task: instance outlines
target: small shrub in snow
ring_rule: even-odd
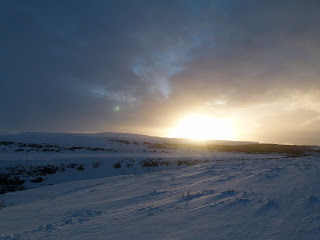
[[[161,160],[160,165],[163,165],[170,166],[170,162],[168,161],[162,161]]]
[[[79,167],[76,168],[77,170],[82,171],[85,169],[84,166],[84,164],[80,164]]]
[[[183,164],[184,162],[180,160],[179,160],[177,164],[179,166]]]
[[[154,167],[159,166],[159,161],[155,160],[148,159],[146,160],[141,161],[142,166],[145,167]]]
[[[121,168],[121,164],[122,163],[118,162],[116,163],[115,163],[113,167],[116,168]]]
[[[52,165],[45,165],[47,166],[43,166],[40,170],[40,175],[44,176],[48,174],[53,174],[57,172],[58,170],[59,172],[59,167]]]
[[[92,166],[94,167],[92,168],[99,168],[101,166],[101,162],[94,162]]]
[[[236,192],[232,189],[228,189],[224,191],[222,192],[224,193],[234,193]]]
[[[73,163],[72,163],[68,165],[67,168],[75,168],[77,164]]]

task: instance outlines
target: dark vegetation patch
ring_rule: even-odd
[[[1,173],[0,171],[0,186],[1,186],[0,190],[0,194],[5,194],[3,193],[15,191],[22,190],[25,188],[22,186],[25,181],[25,180],[20,179],[18,176],[14,176],[10,174]]]
[[[18,177],[10,175],[11,174],[1,174],[0,177],[0,185],[21,185],[26,181],[18,178]]]
[[[132,167],[134,165],[132,163],[128,163],[126,164],[127,168]]]
[[[247,145],[240,145],[232,146],[224,145],[216,146],[217,151],[231,151],[235,152],[252,153],[263,153],[261,154],[274,153],[286,154],[297,155],[305,155],[307,150],[308,149],[301,146],[289,145],[265,144],[249,144]]]
[[[122,140],[112,139],[110,141],[122,143],[126,144],[130,144],[130,142],[126,140]],[[137,142],[134,142],[134,144],[137,144]]]
[[[38,148],[42,148],[45,146],[38,144],[22,144],[20,145],[24,145],[20,147],[25,147]]]
[[[45,166],[31,167],[31,171],[28,171],[28,175],[31,176],[39,176],[39,175],[43,176],[53,174],[59,172],[64,167],[60,166],[62,167],[51,165],[47,165]]]
[[[84,164],[80,164],[76,169],[80,171],[82,171],[86,168],[84,168]]]
[[[237,152],[253,154],[264,154],[273,153],[286,154],[292,156],[300,156],[307,155],[313,152],[320,153],[320,150],[316,150],[311,146],[283,145],[275,144],[259,144],[227,145],[201,144],[185,143],[187,144],[169,143],[161,143],[142,142],[149,149],[147,152],[144,148],[143,152],[155,153],[158,149],[165,153],[170,149],[175,150],[209,151],[230,152]],[[73,152],[78,151],[105,152],[119,152],[116,150],[111,148],[93,147],[76,146],[66,147],[62,147],[57,145],[43,144],[38,144],[32,143],[30,144],[6,141],[2,141],[0,144],[4,146],[13,145],[17,146],[16,152],[31,151],[54,152],[69,151]],[[125,140],[111,139],[110,141],[116,142],[128,145],[129,144],[138,145],[138,142],[132,142]]]
[[[97,168],[101,167],[101,162],[94,162],[92,165],[93,168]]]
[[[124,166],[128,168],[133,167],[133,165],[136,161],[132,159],[127,159],[123,160],[119,161],[121,162],[117,162],[112,166],[115,168],[119,168],[124,167]]]
[[[149,159],[143,160],[139,163],[144,167],[149,167],[168,166],[172,166],[176,165],[179,166],[183,165],[190,166],[196,165],[209,161],[193,160],[173,160],[167,161],[169,160],[163,160],[160,158],[156,159]]]
[[[72,163],[68,165],[67,164],[67,168],[75,168],[77,165],[78,164]]]
[[[44,179],[41,177],[36,178],[29,181],[35,183],[43,182]]]
[[[164,144],[150,144],[149,148],[158,149],[168,149],[181,150],[185,149],[192,150],[205,150],[209,151],[232,152],[237,152],[253,154],[260,154],[277,153],[284,154],[295,155],[299,156],[309,154],[307,153],[311,151],[316,152],[316,150],[312,150],[312,147],[308,146],[287,145],[269,144],[255,144],[233,145],[224,145],[188,144],[163,143]]]
[[[178,160],[177,164],[178,166],[183,165],[191,166],[192,165],[197,165],[203,162],[204,161],[198,160]]]
[[[114,164],[113,167],[116,168],[121,168],[122,167],[120,162],[118,162]]]
[[[15,151],[18,152],[26,151],[28,152],[35,151],[40,152],[38,151],[47,152],[51,152],[72,151],[79,151],[83,150],[92,151],[97,152],[95,151],[110,152],[118,152],[117,150],[108,148],[92,147],[77,146],[67,147],[62,147],[57,145],[43,144],[38,144],[32,143],[30,144],[15,142],[2,141],[1,143],[0,141],[0,146],[2,145],[3,146],[14,145],[18,147]],[[131,142],[126,141],[125,142],[129,144]]]
[[[0,169],[0,194],[3,194],[7,192],[17,191],[26,189],[22,185],[25,183],[26,179],[31,178],[30,182],[39,183],[44,181],[44,176],[66,171],[68,169],[75,169],[79,171],[85,170],[85,164],[70,163],[70,164],[53,165],[33,166],[11,166]],[[102,165],[100,162],[96,162],[92,164],[94,168],[98,168]]]
[[[0,145],[4,145],[5,146],[14,144],[14,142],[2,141],[1,140]]]
[[[141,165],[144,167],[156,167],[160,165],[160,161],[158,160],[146,159],[148,160],[145,160],[141,161]]]
[[[125,160],[121,160],[121,161],[114,164],[113,167],[114,168],[120,168],[126,166],[128,168],[132,167],[134,165],[135,161],[136,160],[131,159],[127,159]]]
[[[59,150],[53,149],[45,148],[41,151],[44,152],[59,152]]]

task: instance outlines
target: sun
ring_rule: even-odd
[[[194,115],[183,119],[176,128],[171,129],[168,137],[177,138],[186,138],[198,140],[212,140],[210,139],[219,140],[234,140],[234,134],[232,122],[230,119],[221,119],[198,115]]]

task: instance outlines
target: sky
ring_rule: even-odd
[[[320,145],[320,27],[320,2],[316,0],[211,0],[117,0],[113,1],[95,0],[34,0],[26,1],[2,0],[0,7],[0,131],[9,132],[41,131],[50,132],[126,132],[160,136],[166,136],[186,118],[196,115],[233,122],[234,140],[246,140],[279,143]]]

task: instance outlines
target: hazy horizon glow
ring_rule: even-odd
[[[233,127],[230,119],[217,119],[199,115],[194,115],[188,117],[181,120],[177,127],[172,129],[168,135],[168,137],[173,138],[187,138],[197,140],[235,140],[234,135]]]
[[[194,138],[229,138],[237,140],[282,143],[320,145],[320,27],[320,1],[285,0],[281,1],[265,0],[257,1],[175,0],[151,1],[147,0],[99,1],[72,0],[64,1],[19,1],[13,0],[0,2],[1,39],[0,44],[0,110],[0,131],[18,132],[29,131],[88,132],[127,132],[165,137],[173,130],[176,136],[186,136],[186,128]],[[182,121],[196,115],[212,118],[215,123],[207,127],[210,136],[197,124],[184,128],[180,126]],[[224,125],[219,119],[230,119],[232,127]]]

